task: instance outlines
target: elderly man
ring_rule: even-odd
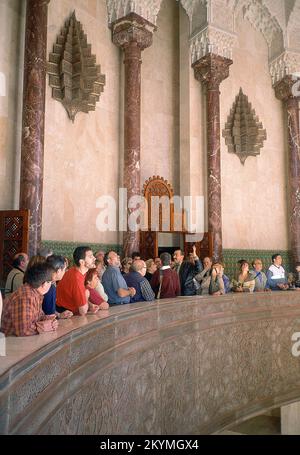
[[[155,299],[155,295],[148,280],[147,280],[145,276],[147,267],[145,262],[142,260],[136,260],[132,263],[131,270],[128,274],[124,275],[124,278],[128,286],[128,287],[132,287],[136,289],[136,294],[131,298],[131,302],[146,301],[151,301]]]
[[[199,289],[197,290],[197,294],[202,295],[207,295],[209,294],[209,290],[211,279],[212,259],[209,257],[205,257],[203,260],[204,269],[194,277],[197,282],[198,284],[199,282]]]
[[[179,276],[181,288],[181,295],[185,296],[196,295],[196,288],[193,280],[196,275],[201,272],[203,268],[200,260],[196,253],[196,247],[194,244],[193,248],[193,252],[189,256],[189,260],[184,261],[184,256],[180,250],[175,250],[173,257],[175,262],[175,266],[174,268],[177,272]]]
[[[261,259],[257,258],[252,262],[253,269],[252,271],[255,281],[255,286],[254,290],[255,292],[259,292],[270,291],[270,290],[267,286],[267,278],[265,274],[262,270],[263,268],[263,264]]]
[[[151,282],[152,289],[154,290],[157,299],[164,298],[171,298],[176,297],[180,295],[180,283],[178,273],[174,270],[171,269],[171,256],[168,252],[160,254],[162,265],[153,275]]]
[[[13,261],[13,268],[8,274],[5,286],[5,293],[7,297],[8,297],[21,286],[23,285],[24,274],[26,270],[29,260],[27,253],[19,253],[14,256]]]
[[[272,257],[272,261],[273,263],[269,268],[266,275],[267,277],[267,287],[274,291],[285,290],[289,288],[287,277],[285,271],[285,270],[282,266],[282,258],[280,254],[274,254]]]
[[[107,267],[103,275],[102,279],[102,283],[105,291],[108,296],[108,303],[111,305],[115,305],[126,304],[131,303],[131,298],[136,294],[136,290],[132,287],[128,287],[125,280],[121,273],[120,268],[120,258],[116,252],[112,251],[106,253],[104,260]]]

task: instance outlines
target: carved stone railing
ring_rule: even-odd
[[[199,434],[215,433],[264,411],[300,400],[300,357],[292,356],[292,334],[300,331],[300,292],[262,293],[205,298],[189,297],[150,303],[119,306],[97,315],[75,318],[61,322],[58,332],[24,339],[10,338],[6,339],[7,357],[0,357],[0,432],[6,434]]]

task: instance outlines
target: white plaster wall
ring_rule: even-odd
[[[21,115],[22,85],[22,69],[20,65],[23,55],[21,31],[23,31],[22,23],[24,20],[22,9],[22,5],[20,0],[0,0],[0,106],[0,209],[12,209],[16,208],[15,199],[18,200],[18,188],[15,187],[15,183],[19,178],[19,163],[21,132]]]
[[[238,18],[237,25],[238,42],[233,52],[233,64],[230,68],[230,77],[221,83],[221,130],[223,130],[236,95],[241,87],[255,110],[267,133],[267,138],[259,156],[255,157],[247,157],[244,167],[237,156],[228,152],[224,137],[221,140],[222,192],[223,248],[266,249],[288,249],[287,218],[287,196],[286,192],[287,146],[285,138],[284,118],[282,104],[275,96],[268,68],[268,52],[267,45],[262,35],[251,27],[248,21]]]
[[[164,177],[174,188],[175,194],[179,194],[180,183],[179,178],[179,4],[171,0],[163,0],[157,21],[158,30],[154,33],[152,46],[144,50],[142,54],[142,95],[141,134],[141,185],[150,177],[157,175]]]
[[[43,208],[43,224],[42,239],[47,240],[56,240],[113,243],[118,243],[118,232],[99,232],[96,226],[96,218],[100,211],[96,206],[97,198],[104,195],[112,195],[118,204],[120,143],[119,145],[120,91],[120,69],[122,64],[121,51],[112,43],[110,30],[107,24],[107,13],[105,0],[50,0],[48,12],[48,57],[58,34],[65,21],[74,10],[77,18],[82,24],[87,37],[87,41],[92,47],[92,53],[96,55],[96,62],[101,65],[101,73],[106,75],[106,85],[94,112],[78,113],[73,124],[62,104],[53,99],[47,78],[45,134],[44,191]]]
[[[206,197],[206,159],[205,126],[206,119],[205,114],[205,101],[201,84],[194,76],[194,71],[191,66],[191,62],[189,38],[189,20],[185,11],[181,6],[180,11],[180,192],[181,196],[192,196],[193,200],[192,213],[192,222],[196,223],[196,197],[202,196]]]

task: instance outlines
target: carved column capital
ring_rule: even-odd
[[[153,32],[156,30],[156,26],[151,23],[145,19],[135,13],[131,13],[126,16],[118,20],[111,24],[112,31],[113,37],[113,43],[118,46],[122,48],[123,50],[130,46],[132,43],[136,43],[136,45],[141,51],[152,45]]]
[[[292,99],[299,100],[300,100],[300,78],[292,75],[286,75],[279,81],[274,85],[274,87],[276,98],[285,102]]]
[[[232,60],[221,56],[210,53],[196,61],[192,66],[194,70],[195,78],[200,81],[206,85],[208,89],[218,89],[222,81],[226,79],[229,75],[229,67],[233,62]]]

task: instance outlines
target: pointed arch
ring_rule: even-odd
[[[233,7],[233,11],[235,19],[240,14],[242,14],[243,18],[248,20],[255,30],[260,31],[265,39],[269,49],[269,58],[272,59],[284,51],[284,42],[283,31],[276,17],[272,15],[267,6],[260,0],[236,0],[230,3]]]

